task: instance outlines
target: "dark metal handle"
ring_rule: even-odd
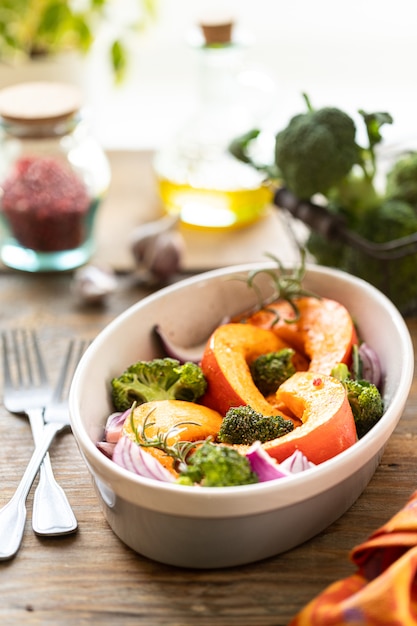
[[[368,240],[348,229],[343,217],[333,214],[326,208],[308,201],[300,200],[290,191],[284,187],[276,190],[274,197],[274,205],[286,210],[294,217],[299,219],[314,231],[330,240],[338,240],[355,248],[365,253],[370,257],[381,260],[390,260],[402,258],[417,252],[417,233],[383,243],[375,243]]]

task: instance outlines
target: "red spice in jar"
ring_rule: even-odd
[[[42,252],[52,252],[72,249],[81,245],[86,237],[86,218],[91,202],[86,186],[71,169],[67,164],[51,157],[27,156],[16,160],[12,171],[2,184],[1,210],[7,218],[12,234],[21,245]]]

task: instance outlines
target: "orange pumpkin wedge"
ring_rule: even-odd
[[[136,436],[134,431],[142,432],[146,419],[147,426],[145,432],[148,438],[156,436],[157,432],[165,433],[178,427],[178,431],[168,438],[168,444],[179,440],[194,441],[217,435],[222,419],[222,415],[207,407],[191,402],[176,400],[160,400],[145,403],[136,407],[133,414],[133,429],[131,417],[127,417],[123,427],[123,434],[135,440]]]
[[[300,297],[294,299],[300,314],[299,320],[289,323],[284,320],[295,320],[294,310],[287,301],[279,300],[269,305],[267,310],[260,310],[245,320],[246,322],[262,328],[271,330],[284,341],[295,349],[305,354],[310,359],[309,370],[329,375],[334,366],[338,363],[343,362],[350,365],[353,344],[357,343],[358,339],[352,318],[346,308],[340,303],[327,298]],[[274,323],[278,313],[279,321]]]
[[[146,436],[151,439],[156,436],[158,432],[165,433],[178,427],[178,431],[174,432],[168,438],[167,443],[171,444],[177,441],[195,441],[204,440],[210,436],[216,439],[223,417],[215,411],[205,406],[190,402],[177,400],[160,400],[142,404],[134,409],[133,418],[133,423],[130,415],[126,418],[123,428],[123,434],[136,442],[136,431],[141,433],[146,421],[147,426],[145,430]],[[157,448],[147,446],[146,451],[154,456],[169,470],[175,475],[178,475],[173,468],[173,459]]]
[[[277,392],[277,400],[282,406],[301,420],[302,424],[286,435],[263,444],[263,448],[273,457],[281,462],[299,449],[313,463],[318,464],[335,456],[355,443],[357,439],[355,423],[344,385],[339,381],[331,376],[321,375],[311,372],[297,372],[280,386]]]
[[[254,409],[265,415],[277,414],[278,410],[268,402],[255,385],[250,372],[249,364],[260,355],[281,350],[288,347],[288,343],[283,340],[270,330],[263,329],[249,324],[232,323],[222,325],[215,330],[208,342],[201,361],[201,367],[208,384],[207,390],[200,402],[224,415],[230,407],[249,405]],[[307,367],[305,360],[299,357],[294,363],[296,368]]]

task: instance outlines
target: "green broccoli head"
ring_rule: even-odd
[[[261,355],[254,360],[250,365],[250,369],[253,380],[260,392],[265,396],[275,393],[279,386],[296,372],[292,359],[295,353],[293,349],[289,348],[285,348],[278,351]]]
[[[249,460],[235,449],[206,441],[190,456],[185,467],[180,473],[178,483],[185,485],[191,485],[198,484],[204,487],[220,487],[233,486],[257,483],[259,479],[257,475],[252,472]]]
[[[207,385],[206,380],[201,369],[197,364],[189,362],[181,364],[177,359],[168,358],[159,358],[149,361],[139,361],[131,365],[118,377],[112,379],[111,384],[112,399],[116,411],[124,411],[130,408],[134,401],[138,404],[158,400],[183,400],[193,402],[197,401],[205,392]]]
[[[256,441],[265,442],[282,436],[290,432],[294,429],[294,425],[292,421],[284,418],[280,415],[265,416],[258,412],[248,405],[230,408],[223,419],[218,436],[220,442],[230,444],[243,444],[250,445]]]
[[[359,158],[359,149],[355,141],[356,127],[351,117],[339,109],[332,107],[326,107],[321,109],[309,111],[304,114],[300,114],[292,118],[287,127],[276,135],[275,148],[275,162],[281,174],[285,184],[293,193],[301,199],[307,199],[317,193],[325,193],[334,185],[338,184],[350,171]]]
[[[349,370],[346,364],[340,363],[333,368],[331,375],[339,379],[345,386],[347,393],[347,397],[354,417],[358,438],[363,437],[379,420],[382,416],[384,411],[384,403],[379,389],[372,383],[365,380],[352,378]]]
[[[388,198],[401,200],[417,207],[417,152],[411,152],[399,159],[388,173],[386,179],[386,194]]]
[[[359,438],[363,437],[379,420],[383,416],[384,406],[383,401],[380,393],[376,386],[368,381],[350,379],[345,381],[348,399],[350,404],[355,421],[357,432]]]

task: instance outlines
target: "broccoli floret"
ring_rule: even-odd
[[[252,472],[250,464],[247,458],[241,454],[235,449],[206,441],[189,457],[186,467],[181,471],[178,481],[180,484],[187,485],[199,484],[204,487],[220,487],[250,484],[259,482],[258,476]]]
[[[292,359],[295,353],[293,349],[289,348],[285,348],[278,351],[261,355],[254,360],[250,365],[250,369],[253,380],[255,384],[261,393],[266,396],[275,393],[279,386],[296,372]]]
[[[327,197],[329,210],[334,212],[343,218],[348,228],[355,230],[362,217],[363,213],[369,209],[379,205],[381,202],[381,196],[375,188],[372,176],[364,176],[359,168],[349,173],[337,186],[329,190]]]
[[[360,234],[371,241],[378,243],[382,243],[414,233],[417,229],[417,215],[412,206],[408,203],[401,200],[387,199],[366,212],[363,216],[362,222],[360,226]]]
[[[348,398],[355,421],[357,432],[359,438],[363,437],[379,420],[382,417],[384,408],[381,394],[375,385],[365,380],[354,380],[352,379],[345,382],[348,394]]]
[[[111,384],[112,399],[116,411],[123,411],[129,409],[135,401],[138,404],[158,400],[167,400],[172,399],[196,402],[204,393],[208,385],[201,369],[197,364],[189,362],[181,364],[177,359],[168,358],[159,358],[149,361],[139,361],[131,365],[118,377],[112,379]]]
[[[294,428],[293,422],[280,415],[274,415],[266,416],[256,411],[249,405],[230,408],[224,417],[219,430],[218,438],[222,443],[235,444],[244,444],[249,445],[257,441],[266,442],[291,432]]]
[[[309,251],[314,255],[317,262],[322,264],[340,268],[369,282],[388,295],[400,310],[405,314],[414,308],[417,302],[417,283],[415,279],[415,254],[409,254],[402,257],[385,260],[375,259],[366,253],[336,241],[328,241],[321,234],[313,232],[309,237],[307,244]],[[411,235],[417,232],[417,212],[410,204],[398,199],[384,199],[360,212],[351,205],[349,214],[343,213],[348,227],[364,238],[375,243],[385,243],[389,241]]]
[[[349,115],[337,108],[328,106],[314,111],[305,95],[309,110],[305,113],[296,115],[290,121],[287,127],[276,135],[275,146],[275,162],[287,187],[297,196],[301,199],[307,199],[317,193],[325,193],[347,175],[359,158],[359,150],[355,140],[356,130],[355,124]]]
[[[409,306],[415,304],[417,300],[417,283],[415,279],[415,255],[407,255],[403,257],[382,262],[377,259],[370,258],[367,254],[351,249],[345,256],[345,269],[371,283],[388,295],[400,310],[406,313]],[[356,231],[365,238],[376,243],[382,243],[414,234],[417,230],[417,214],[412,206],[402,201],[391,199],[380,203],[380,205],[370,209],[364,214],[361,222],[357,224]]]
[[[395,199],[402,200],[416,207],[417,205],[417,152],[411,152],[399,159],[388,173],[386,179],[386,197]]]
[[[349,403],[354,417],[358,438],[363,437],[379,420],[383,416],[384,406],[382,397],[379,390],[374,384],[362,379],[357,380],[351,377],[349,370],[345,364],[339,363],[332,371],[332,376],[339,379],[345,386]]]

